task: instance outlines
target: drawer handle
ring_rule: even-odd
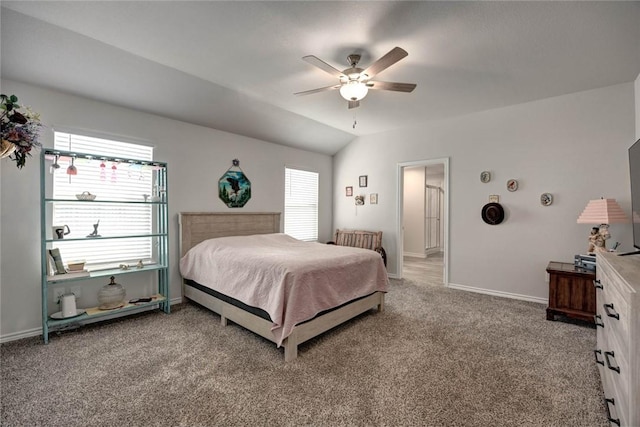
[[[604,304],[603,306],[605,311],[607,315],[608,316],[617,319],[618,321],[620,317],[618,313],[614,311],[614,307],[613,303],[609,304]]]
[[[607,366],[610,370],[616,371],[619,375],[620,373],[620,369],[619,365],[617,366],[612,366],[610,361],[610,357],[614,359],[615,359],[614,351],[606,351],[608,352],[604,352],[604,355]]]
[[[615,406],[615,402],[614,398],[605,398],[605,404],[607,416],[608,421],[615,424],[619,426],[621,425],[620,420],[619,418],[612,418],[609,406],[609,404]]]
[[[594,354],[596,363],[604,366],[604,364],[605,364],[603,360],[599,360],[598,358],[598,354],[602,355],[602,351],[600,350],[594,350]]]
[[[596,327],[600,327],[604,328],[605,325],[604,324],[602,321],[602,319],[601,315],[594,315],[594,320]]]
[[[593,284],[596,289],[603,289],[603,285],[602,285],[600,280],[599,279],[595,279],[594,281],[593,279]]]

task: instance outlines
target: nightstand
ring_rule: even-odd
[[[546,270],[549,274],[549,305],[547,309],[547,320],[555,320],[555,315],[562,315],[594,323],[594,316],[596,313],[596,294],[593,282],[596,277],[595,271],[580,268],[571,263],[557,262],[551,261]]]

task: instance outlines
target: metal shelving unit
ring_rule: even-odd
[[[168,246],[168,231],[167,164],[162,162],[127,159],[84,153],[44,148],[41,153],[40,160],[41,227],[41,259],[42,323],[44,344],[48,343],[49,334],[58,328],[73,323],[79,323],[124,313],[132,313],[141,308],[154,306],[166,313],[170,313]],[[47,178],[51,176],[48,172],[47,162],[56,156],[80,159],[90,159],[153,166],[154,183],[166,190],[161,200],[145,201],[117,200],[87,200],[63,199],[47,197]],[[90,314],[86,313],[71,318],[61,319],[54,319],[50,317],[48,304],[49,294],[57,286],[71,282],[75,283],[96,278],[140,273],[157,274],[157,292],[152,301],[134,304],[126,304],[121,308],[99,312],[90,308],[86,310],[94,312]],[[154,238],[156,246],[155,263],[145,265],[141,268],[132,267],[126,270],[115,268],[91,271],[88,276],[65,278],[53,278],[47,275],[48,251],[54,242],[58,243],[87,240],[96,241],[102,240],[144,238],[146,237]],[[51,229],[47,216],[47,209],[57,203],[92,204],[106,210],[141,204],[152,206],[155,221],[152,233],[114,235],[95,237],[74,238],[59,240],[48,237],[47,232]]]

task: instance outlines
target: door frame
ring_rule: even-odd
[[[444,221],[443,230],[444,237],[443,260],[443,282],[445,287],[449,287],[449,231],[450,227],[449,204],[449,157],[440,158],[403,162],[397,163],[397,186],[396,241],[396,254],[397,278],[401,279],[403,272],[403,245],[404,235],[403,230],[404,226],[403,222],[404,184],[404,167],[427,166],[437,164],[444,164],[444,179],[443,188],[444,192],[443,203],[443,217]]]

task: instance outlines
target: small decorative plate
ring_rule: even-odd
[[[70,316],[64,317],[62,313],[63,312],[57,312],[50,315],[51,318],[54,319],[58,320],[70,318],[79,316],[85,313],[87,311],[84,309],[77,309],[75,314]]]
[[[514,179],[511,179],[507,181],[507,187],[508,191],[513,192],[517,191],[518,187],[518,181]]]
[[[482,183],[486,183],[490,182],[491,178],[491,173],[488,171],[482,171],[480,175],[480,179]]]
[[[540,201],[543,206],[548,206],[552,204],[553,202],[553,195],[550,193],[543,193],[540,197]]]

